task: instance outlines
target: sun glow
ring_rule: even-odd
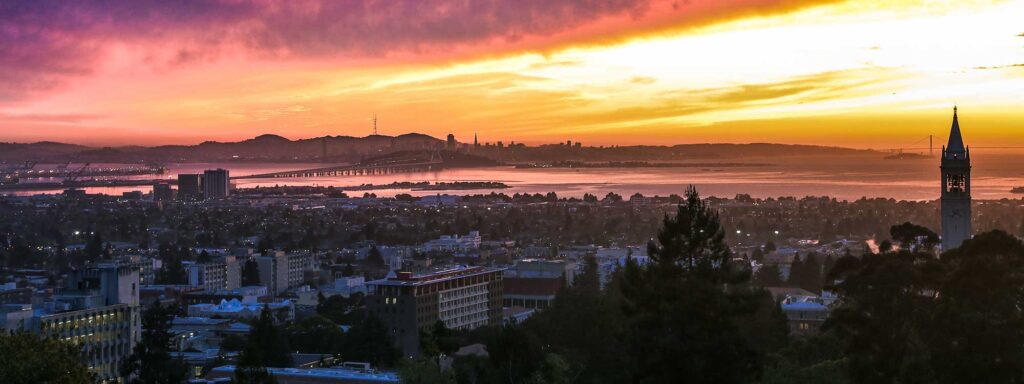
[[[884,129],[893,141],[943,133],[946,109],[958,102],[971,123],[967,129],[977,145],[1023,139],[1011,134],[1020,127],[1020,118],[1012,116],[1024,99],[1024,28],[1019,24],[1024,2],[912,2],[880,5],[848,2],[774,15],[747,17],[705,26],[642,35],[614,45],[577,45],[542,53],[522,52],[495,57],[441,62],[324,60],[275,60],[228,52],[212,62],[170,69],[140,69],[137,64],[149,53],[115,48],[95,74],[52,96],[2,108],[0,116],[31,116],[53,113],[87,116],[71,122],[23,121],[15,124],[33,129],[12,131],[6,139],[40,139],[61,131],[70,140],[84,141],[84,137],[66,133],[68,127],[89,127],[91,137],[103,131],[133,143],[198,141],[198,137],[231,140],[271,132],[293,137],[369,133],[369,116],[380,114],[384,133],[422,132],[438,136],[453,132],[465,138],[478,131],[483,140],[541,142],[572,139],[594,144],[674,143],[721,141],[756,141],[830,143],[840,136],[844,145],[876,148],[874,134]],[[885,127],[857,127],[856,121],[881,122]],[[902,116],[886,124],[886,116]]]

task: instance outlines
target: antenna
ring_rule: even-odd
[[[933,157],[933,135],[929,135],[929,157]]]
[[[377,124],[377,116],[378,115],[374,114],[373,121],[373,135],[378,135]]]

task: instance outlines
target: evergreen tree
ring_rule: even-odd
[[[830,288],[843,298],[833,310],[824,327],[824,331],[832,331],[844,341],[849,375],[853,381],[860,383],[896,382],[903,383],[932,383],[936,380],[929,367],[926,328],[932,317],[931,313],[941,276],[936,274],[942,268],[935,265],[933,255],[903,251],[896,253],[874,254],[869,253],[859,257],[845,257],[838,260],[828,279],[839,282]]]
[[[790,265],[789,274],[787,281],[787,285],[793,287],[800,287],[803,285],[805,276],[804,276],[804,264],[798,252],[794,257]]]
[[[754,285],[764,287],[776,287],[781,286],[783,282],[781,272],[777,264],[765,264],[760,267],[753,277],[753,281]]]
[[[751,260],[759,262],[762,262],[764,258],[764,252],[761,247],[757,247],[752,251],[751,256]]]
[[[212,257],[207,250],[202,250],[197,257],[196,262],[199,263],[208,263],[212,261]]]
[[[173,359],[170,354],[172,341],[172,335],[169,331],[174,314],[169,308],[162,307],[157,301],[154,306],[144,311],[142,321],[142,334],[141,341],[134,347],[132,355],[122,362],[120,369],[121,375],[130,378],[129,382],[137,384],[172,384],[184,382],[187,377],[187,367],[181,359]]]
[[[260,285],[260,278],[258,262],[251,258],[247,259],[243,265],[241,273],[241,284],[244,286],[255,286]]]
[[[101,236],[97,230],[89,240],[86,245],[84,249],[84,253],[87,262],[95,262],[101,258],[103,254],[104,250],[104,242]]]
[[[363,321],[353,326],[346,335],[346,342],[342,349],[341,356],[347,360],[368,362],[376,366],[382,366],[386,367],[394,365],[400,357],[400,352],[394,348],[389,331],[383,322],[373,315],[365,316]]]
[[[763,355],[759,348],[744,337],[742,326],[749,323],[757,314],[762,296],[755,295],[743,284],[750,279],[749,271],[733,263],[731,252],[724,242],[725,233],[715,212],[706,207],[694,188],[690,187],[686,194],[686,201],[680,205],[674,217],[666,216],[656,242],[650,243],[649,253],[653,263],[643,268],[633,263],[627,263],[622,290],[625,301],[625,313],[631,334],[629,352],[636,360],[633,382],[704,382],[727,383],[748,382],[758,378]]]
[[[234,375],[233,384],[277,384],[276,380],[268,371],[263,361],[263,353],[256,344],[250,343],[239,356]]]
[[[379,271],[387,270],[387,264],[378,248],[374,245],[369,249],[368,254],[366,260],[366,265],[371,269]]]
[[[162,244],[159,249],[159,256],[162,262],[162,266],[160,271],[157,275],[157,284],[184,284],[188,282],[187,273],[182,263],[183,247],[174,247],[168,244]]]
[[[1024,383],[1024,308],[1024,242],[1002,231],[994,231],[980,234],[965,242],[958,248],[944,254],[941,259],[949,272],[941,286],[932,320],[926,324],[932,329],[927,336],[930,346],[932,364],[937,382],[950,383],[982,382],[989,383]]]
[[[277,325],[271,310],[268,305],[264,305],[259,317],[250,330],[248,344],[243,353],[255,354],[260,366],[269,367],[289,367],[292,362],[291,349],[287,340]],[[258,354],[253,353],[253,349],[260,352]]]

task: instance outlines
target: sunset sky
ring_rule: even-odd
[[[783,142],[878,148],[927,145],[927,134],[945,141],[953,104],[959,105],[965,140],[972,146],[1024,146],[1024,1],[979,1],[563,0],[472,1],[468,0],[214,1],[26,1],[0,1],[0,141],[26,142],[48,140],[95,145],[191,144],[207,140],[232,141],[272,132],[293,139],[330,135],[364,136],[372,132],[372,116],[379,116],[381,134],[419,132],[441,137],[450,132],[466,143],[478,132],[481,141],[540,143],[573,140],[589,145],[664,144],[708,142]]]

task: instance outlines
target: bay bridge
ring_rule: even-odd
[[[899,148],[890,148],[884,149],[893,154],[903,154],[904,151],[921,151],[928,150],[928,157],[934,157],[934,135],[927,135]],[[1024,149],[1024,146],[971,146],[972,149]],[[927,146],[924,146],[925,141],[927,141]]]
[[[342,164],[325,167],[283,171],[248,175],[231,177],[231,179],[284,178],[309,177],[379,175],[398,173],[427,172],[441,169],[444,162],[440,154],[432,151],[429,156],[413,156],[391,157],[351,164]]]

